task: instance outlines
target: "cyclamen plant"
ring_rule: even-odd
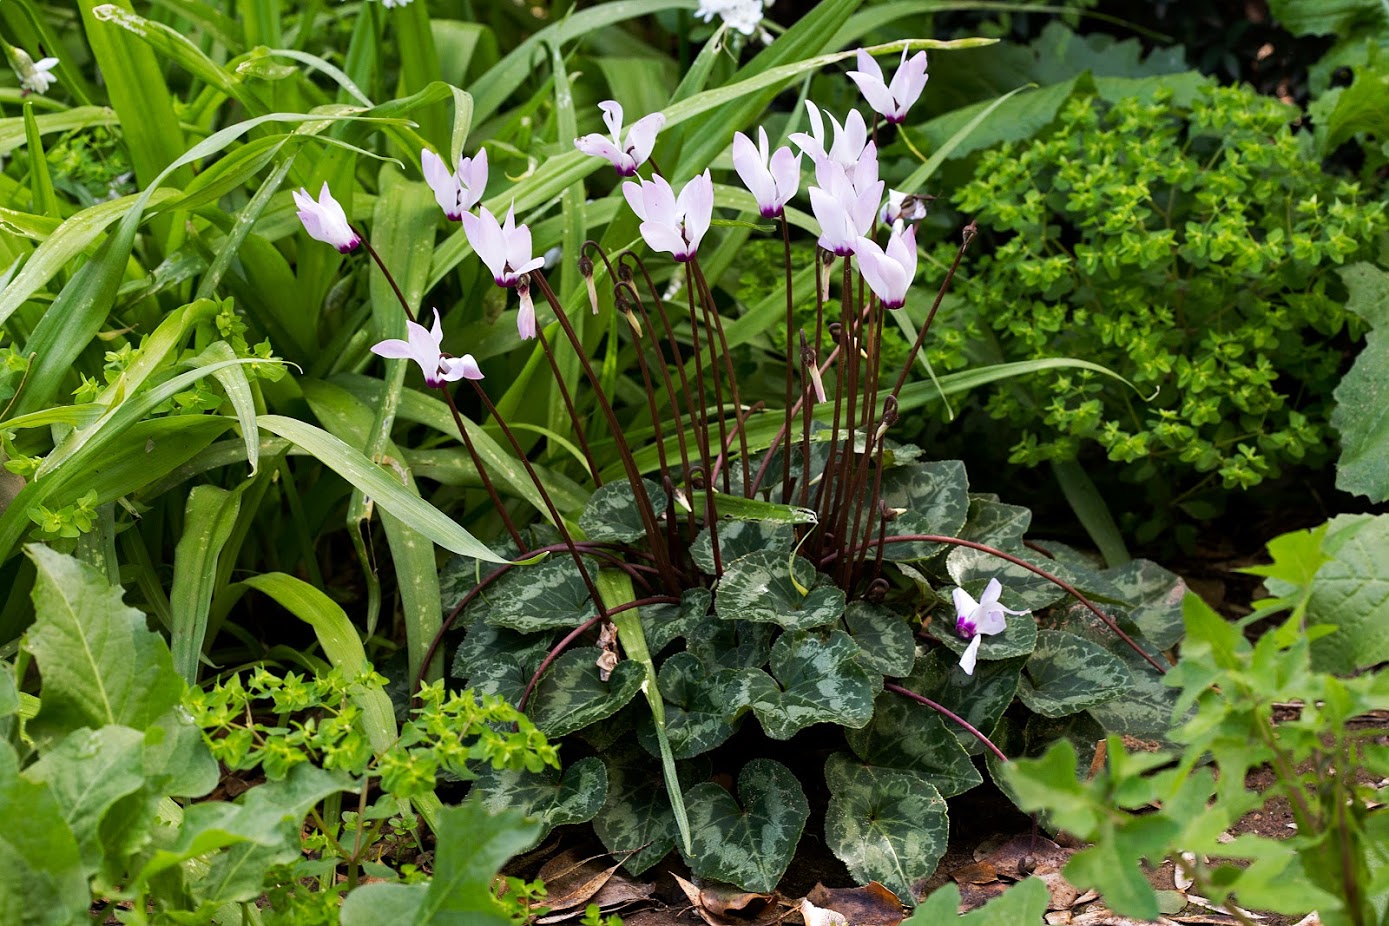
[[[457,218],[497,284],[519,292],[518,333],[538,341],[576,423],[595,411],[608,426],[619,463],[611,472],[599,467],[581,426],[575,432],[595,489],[576,522],[563,513],[487,393],[476,361],[448,355],[439,316],[427,330],[407,308],[409,339],[381,341],[377,354],[417,361],[429,387],[440,391],[510,540],[496,552],[513,559],[559,555],[484,572],[475,559],[455,558],[443,570],[445,620],[423,666],[460,621],[466,628],[452,671],[477,693],[503,696],[569,753],[597,749],[559,771],[477,771],[488,806],[521,808],[550,826],[591,821],[598,837],[637,874],[677,848],[697,876],[771,891],[790,863],[811,810],[800,781],[822,772],[832,797],[824,812],[826,842],[859,880],[879,880],[911,904],[914,884],[933,870],[947,843],[946,799],[983,783],[972,757],[986,751],[997,761],[1035,752],[1060,735],[1092,745],[1106,731],[1161,737],[1172,715],[1161,650],[1176,642],[1181,582],[1149,562],[1100,571],[1066,547],[1025,542],[1030,512],[970,490],[962,463],[926,460],[922,449],[892,441],[908,373],[932,326],[955,267],[947,272],[895,380],[882,369],[880,345],[886,317],[909,303],[916,270],[916,198],[887,203],[896,227],[879,228],[884,189],[868,124],[858,111],[826,124],[810,103],[812,133],[793,137],[803,155],[740,135],[733,143],[734,164],[765,216],[780,224],[787,281],[783,409],[745,401],[721,314],[698,257],[714,216],[713,179],[708,169],[676,190],[652,157],[661,120],[647,115],[621,139],[621,106],[602,106],[613,139],[590,135],[575,145],[614,164],[647,247],[672,255],[684,286],[666,299],[642,256],[586,242],[577,263],[598,312],[600,273],[629,325],[615,327],[639,367],[652,440],[636,442],[616,410],[512,208],[503,223],[474,201],[487,182],[424,154],[421,163],[446,215]],[[510,517],[468,435],[450,385],[466,379],[530,476],[550,523],[521,529]],[[802,157],[815,165],[810,201],[820,223],[814,331],[792,329],[793,240],[784,207],[798,193]],[[340,247],[357,234],[323,198],[301,214],[310,233]],[[573,349],[588,389],[572,395],[559,374],[559,350]],[[925,80],[923,72],[891,87],[898,122]],[[737,772],[737,799],[708,778],[711,770]],[[534,291],[555,318],[541,325],[530,293]],[[829,278],[840,269],[837,301]]]

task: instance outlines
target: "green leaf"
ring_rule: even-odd
[[[947,648],[936,647],[919,659],[911,675],[901,685],[932,700],[956,714],[986,735],[990,735],[1016,694],[1025,657],[977,662],[973,675],[968,675],[960,668],[956,654]],[[976,737],[949,721],[944,722],[965,751],[972,755],[978,755],[984,748]],[[983,647],[987,647],[991,637],[986,637]]]
[[[533,842],[521,850],[533,848],[556,826],[589,822],[600,811],[608,796],[608,773],[602,761],[594,756],[578,760],[562,772],[548,767],[538,774],[523,770],[496,769],[488,765],[480,770],[473,787],[479,794],[483,808],[492,815],[513,809],[540,823]]]
[[[966,547],[955,547],[947,557],[946,566],[951,578],[977,600],[990,579],[998,578],[1003,587],[1001,602],[1015,610],[1037,610],[1049,606],[1066,597],[1068,593],[1058,585],[1030,570],[984,551]],[[1051,574],[1074,585],[1076,577],[1065,565],[1025,549],[1006,552],[1018,558],[1031,563]]]
[[[844,753],[834,753],[825,764],[825,778],[832,795],[826,810],[825,834],[828,847],[842,860],[858,883],[877,881],[902,898],[912,897],[911,885],[933,873],[948,844],[949,826],[945,799],[932,785],[910,773],[863,764]]]
[[[179,702],[185,684],[174,670],[169,649],[159,635],[147,629],[144,614],[122,603],[123,591],[90,566],[37,544],[24,548],[38,571],[32,594],[36,620],[29,633],[27,647],[34,654],[44,681],[41,712],[27,727],[36,738],[54,739],[79,728],[118,724],[142,730]]]
[[[690,652],[676,654],[665,660],[659,671],[658,688],[665,701],[665,716],[666,732],[674,759],[685,759],[710,751],[723,743],[734,733],[734,727],[724,719],[726,705],[721,700],[721,688],[700,660]],[[651,755],[659,755],[653,722],[648,714],[638,720],[638,739]]]
[[[687,860],[698,877],[728,882],[748,891],[772,892],[792,859],[809,814],[809,805],[796,777],[787,767],[773,760],[760,758],[749,761],[738,775],[737,798],[718,785],[708,781],[692,788],[685,794],[692,830],[693,856]]]
[[[535,687],[527,712],[538,728],[552,739],[571,733],[614,714],[637,695],[646,679],[645,668],[637,661],[630,659],[620,661],[606,682],[601,680],[596,662],[601,652],[596,646],[568,650],[557,659]]]
[[[631,485],[626,480],[607,483],[595,491],[584,508],[579,520],[579,527],[591,541],[629,543],[645,536],[645,532]],[[646,496],[658,516],[667,509],[668,500],[665,491],[649,480],[642,480]]]
[[[846,607],[844,618],[848,631],[861,651],[860,662],[866,668],[886,676],[901,677],[911,673],[916,653],[916,643],[912,625],[907,617],[883,606],[863,601],[853,601]]]
[[[489,586],[487,592],[474,600],[465,613],[470,620],[485,619],[488,623],[526,633],[552,629],[577,627],[597,614],[597,609],[571,555],[553,556],[536,565],[512,570]],[[596,562],[591,559],[587,563],[591,575],[597,571]]]
[[[718,523],[717,532],[721,560],[726,565],[746,555],[761,551],[767,551],[789,555],[795,544],[795,530],[791,525],[760,521],[735,521]],[[703,527],[699,532],[690,550],[691,557],[700,570],[707,575],[716,575],[712,554],[712,543],[709,527]]]
[[[1371,327],[1361,351],[1334,391],[1335,404],[1329,420],[1341,437],[1341,454],[1337,464],[1336,487],[1350,493],[1367,496],[1375,503],[1389,498],[1389,405],[1383,398],[1389,390],[1389,273],[1367,263],[1359,263],[1338,271],[1350,294],[1345,307],[1367,321]]]
[[[0,819],[12,822],[0,829],[0,920],[22,926],[68,926],[85,916],[91,899],[76,839],[64,821],[57,801],[48,786],[21,777],[18,772],[18,758],[8,742],[0,741]]]
[[[1182,601],[1187,592],[1184,581],[1177,575],[1150,561],[1139,558],[1120,568],[1105,571],[1104,577],[1113,583],[1130,609],[1128,617],[1157,648],[1164,650],[1172,647],[1182,638]]]
[[[772,638],[777,629],[772,625],[747,621],[730,621],[710,619],[697,623],[686,635],[688,651],[697,656],[710,670],[756,668],[765,665],[771,653]]]
[[[288,440],[317,459],[374,500],[378,505],[441,547],[456,553],[468,555],[487,562],[502,563],[507,562],[437,509],[409,491],[379,466],[374,465],[359,451],[322,430],[293,418],[276,415],[262,415],[258,420],[259,427]]]
[[[1379,0],[1271,0],[1269,7],[1279,24],[1294,35],[1348,34],[1358,27],[1377,27],[1389,30],[1389,17]]]
[[[1085,710],[1127,694],[1133,687],[1132,677],[1121,661],[1097,644],[1062,631],[1039,631],[1035,648],[1026,665],[1017,695],[1028,708],[1047,717],[1059,717]]]
[[[1047,912],[1051,896],[1046,883],[1039,878],[1031,877],[1012,886],[980,908],[973,910],[962,917],[958,915],[960,892],[955,884],[949,883],[932,894],[901,926],[935,926],[947,922],[955,926],[1031,926],[1042,922]]]
[[[703,623],[723,624],[709,616],[713,596],[709,590],[700,586],[682,591],[680,605],[664,604],[644,606],[641,610],[643,633],[653,654],[659,654],[675,639],[688,636]]]
[[[982,778],[946,719],[929,707],[892,691],[884,691],[877,696],[872,720],[863,729],[846,731],[846,742],[859,758],[870,766],[910,773],[918,780],[928,783],[943,797],[951,797],[969,790],[982,783]]]
[[[722,619],[772,623],[791,630],[800,630],[823,626],[834,622],[844,613],[845,595],[828,576],[820,573],[804,558],[764,550],[748,554],[730,563],[725,562],[725,571],[715,590],[715,612]],[[804,595],[797,585],[810,591]]]
[[[196,684],[198,663],[206,641],[207,624],[218,571],[218,561],[235,525],[240,508],[241,493],[207,485],[198,485],[189,492],[185,508],[184,533],[176,548],[173,585],[170,595],[171,619],[171,640],[176,669],[186,683]]]
[[[970,508],[967,474],[963,463],[951,460],[916,463],[890,469],[883,475],[881,491],[884,503],[893,509],[907,509],[888,525],[888,535],[927,534],[955,536],[965,527]],[[924,542],[889,543],[884,549],[884,558],[893,562],[918,560],[930,557],[942,549],[941,544]]]
[[[1323,552],[1331,558],[1318,569],[1307,611],[1309,625],[1327,624],[1336,626],[1339,631],[1313,641],[1311,653],[1313,670],[1345,674],[1389,660],[1389,577],[1382,566],[1389,556],[1389,515],[1341,515],[1332,520],[1323,543]]]
[[[1021,546],[1023,538],[1031,522],[1032,514],[1029,508],[1000,503],[995,496],[971,495],[967,522],[959,534],[960,538],[1011,551]]]
[[[502,657],[510,657],[515,665],[529,674],[536,669],[557,640],[557,633],[525,634],[490,624],[480,617],[468,625],[464,638],[456,650],[451,675],[467,684],[469,679],[475,676],[480,667]]]
[[[593,821],[594,831],[608,851],[616,857],[624,858],[623,867],[633,875],[639,875],[661,860],[677,845],[677,827],[659,765],[629,741],[604,752],[608,778],[608,793],[606,802]]]
[[[775,682],[759,671],[760,680],[751,690],[750,704],[768,735],[774,739],[785,740],[806,727],[819,723],[832,723],[851,728],[862,728],[873,716],[873,701],[879,687],[858,661],[859,649],[847,634],[835,629],[827,635],[813,631],[787,631],[778,638],[771,651],[771,669]]]

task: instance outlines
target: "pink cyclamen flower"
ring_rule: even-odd
[[[635,175],[639,167],[651,154],[658,133],[665,123],[665,116],[658,112],[647,115],[635,122],[629,129],[624,143],[621,138],[623,118],[623,107],[615,101],[609,100],[598,104],[604,114],[603,118],[611,133],[611,138],[595,133],[575,139],[575,147],[582,152],[607,159],[614,167],[620,176],[629,177]]]
[[[427,386],[440,389],[447,382],[452,382],[462,379],[480,380],[484,377],[474,358],[469,354],[459,357],[445,357],[441,350],[443,335],[438,310],[435,308],[433,330],[427,330],[424,326],[413,321],[407,321],[407,340],[395,339],[386,339],[371,347],[372,352],[387,358],[414,360],[422,369]]]
[[[473,249],[493,273],[495,284],[504,287],[514,287],[521,275],[543,266],[543,257],[532,257],[532,243],[530,229],[525,225],[516,225],[514,217],[514,207],[510,208],[503,223],[499,224],[491,212],[482,206],[478,215],[466,212],[461,217],[466,236]]]
[[[885,81],[880,65],[861,47],[857,53],[858,70],[848,72],[847,76],[856,83],[869,105],[889,123],[898,124],[903,122],[909,109],[919,98],[928,79],[927,70],[927,55],[925,51],[920,51],[908,61],[908,49],[904,48],[899,66],[890,83]]]
[[[687,262],[694,256],[701,240],[711,224],[714,197],[712,178],[707,168],[704,173],[693,178],[685,185],[677,198],[668,182],[659,175],[648,181],[623,183],[623,193],[634,212],[642,219],[640,233],[651,248],[671,253],[676,261]]]
[[[872,160],[863,162],[853,174],[834,162],[824,161],[817,168],[817,181],[820,185],[809,189],[812,210],[821,227],[820,246],[840,256],[853,255],[861,237],[866,236],[871,229],[883,193],[884,183],[876,178],[876,156]]]
[[[485,149],[480,149],[475,157],[461,159],[456,171],[450,171],[445,161],[434,152],[424,149],[421,153],[421,160],[424,177],[435,194],[436,200],[449,220],[456,221],[480,201],[488,180],[488,163]]]
[[[733,165],[741,180],[757,201],[761,215],[766,219],[784,214],[784,206],[798,191],[800,179],[801,155],[793,155],[790,148],[784,146],[769,154],[766,130],[758,126],[759,140],[755,147],[749,137],[740,132],[735,133],[732,148]]]
[[[1003,606],[997,601],[1002,590],[1001,583],[995,578],[989,581],[979,602],[961,588],[954,589],[953,596],[957,612],[957,634],[971,642],[960,659],[960,665],[967,675],[972,675],[983,635],[994,635],[1002,632],[1007,628],[1004,613],[1015,615],[1029,614],[1028,610],[1016,611]]]
[[[917,255],[915,239],[916,231],[915,226],[908,226],[900,231],[894,231],[890,236],[886,250],[879,247],[872,239],[865,237],[858,238],[855,248],[860,271],[871,290],[879,298],[886,309],[898,309],[905,304],[907,291],[913,281],[916,269]]]
[[[795,142],[804,154],[809,155],[818,166],[822,161],[828,160],[850,169],[861,160],[869,143],[869,134],[865,119],[855,110],[850,111],[842,126],[831,114],[825,113],[833,127],[832,138],[826,133],[821,111],[813,102],[806,100],[806,107],[810,117],[811,133],[794,133],[788,137]]]
[[[309,235],[315,239],[332,245],[345,254],[355,250],[361,239],[351,227],[342,207],[331,194],[328,184],[324,182],[317,203],[304,188],[292,192],[293,198],[298,208],[297,214]]]

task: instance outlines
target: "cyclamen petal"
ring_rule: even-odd
[[[437,202],[449,220],[458,221],[461,217],[463,210],[459,205],[461,189],[456,173],[450,170],[439,155],[424,148],[421,152],[421,164],[424,177],[434,194]]]
[[[529,227],[515,224],[514,207],[508,210],[504,225],[487,209],[481,206],[477,215],[466,212],[461,215],[465,234],[473,249],[491,271],[497,286],[508,287],[515,286],[520,275],[543,266],[543,257],[531,257],[532,242]]]
[[[897,309],[905,304],[906,294],[915,274],[917,256],[915,242],[915,225],[899,233],[893,233],[885,251],[867,237],[858,238],[854,249],[859,258],[859,269],[871,290],[882,302],[885,309]]]
[[[666,180],[658,175],[649,181],[623,183],[624,196],[636,215],[643,220],[640,229],[648,245],[654,249],[670,252],[676,261],[685,262],[693,257],[712,220],[713,188],[711,175],[707,169],[704,173],[690,180],[677,197]]]
[[[801,155],[793,155],[789,147],[782,147],[769,155],[765,128],[759,127],[759,142],[755,147],[750,138],[740,132],[736,133],[733,142],[733,164],[740,178],[758,203],[760,214],[765,218],[783,215],[785,204],[794,197],[799,187]]]
[[[474,358],[470,354],[458,358],[444,357],[441,350],[443,335],[438,310],[435,309],[433,329],[428,329],[414,321],[407,321],[407,340],[395,339],[386,339],[371,347],[372,352],[387,358],[413,360],[421,367],[427,386],[440,389],[446,382],[452,382],[463,378],[482,379],[483,375]]]
[[[360,242],[360,238],[352,229],[342,207],[331,194],[327,181],[322,186],[318,201],[314,200],[305,188],[293,191],[292,196],[298,210],[297,214],[309,235],[315,239],[333,245],[342,253],[350,253]]]
[[[612,164],[620,176],[634,176],[641,164],[648,159],[654,147],[656,136],[665,123],[665,116],[660,113],[653,113],[641,118],[629,128],[625,143],[621,136],[624,111],[620,103],[609,99],[598,104],[603,113],[603,119],[611,134],[610,138],[594,133],[574,139],[574,144],[577,149],[587,154],[604,158]]]
[[[896,124],[903,122],[909,109],[919,98],[928,79],[926,51],[922,51],[908,60],[908,49],[904,48],[899,66],[890,83],[885,81],[882,70],[875,60],[863,49],[859,49],[857,56],[858,71],[848,71],[848,76],[856,83],[869,105],[889,123]]]

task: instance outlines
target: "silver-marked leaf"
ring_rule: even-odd
[[[909,772],[929,783],[946,798],[959,794],[981,784],[982,778],[945,719],[925,705],[892,691],[884,691],[878,695],[872,720],[863,729],[846,731],[847,744],[861,760],[869,765]]]
[[[1103,575],[1117,587],[1129,609],[1128,617],[1143,632],[1144,636],[1160,649],[1169,649],[1183,637],[1182,601],[1187,591],[1185,583],[1179,576],[1148,560],[1135,559],[1121,567],[1105,571]]]
[[[959,461],[933,461],[897,467],[887,470],[883,476],[881,494],[883,500],[890,508],[907,509],[889,524],[888,535],[926,534],[957,536],[966,523],[970,507],[967,476],[964,465]],[[942,549],[942,544],[927,542],[903,542],[890,544],[884,547],[884,558],[889,561],[911,561],[929,558]]]
[[[718,583],[715,596],[715,613],[725,621],[740,620],[775,624],[790,630],[800,630],[823,626],[834,622],[844,613],[846,594],[827,576],[818,572],[806,559],[772,551],[761,551],[748,554],[729,564]],[[796,588],[796,583],[810,591],[804,595]],[[792,568],[796,582],[792,581]]]
[[[873,713],[873,700],[881,685],[880,679],[872,678],[858,662],[859,649],[847,634],[835,629],[827,635],[811,631],[789,631],[782,634],[771,649],[771,669],[777,685],[756,693],[751,705],[766,733],[774,739],[785,740],[812,724],[827,722],[858,729],[868,723]]]
[[[765,665],[771,653],[772,639],[776,629],[773,625],[744,621],[706,620],[696,625],[687,635],[687,650],[695,655],[712,671],[719,669],[755,668]]]
[[[1021,546],[1023,538],[1031,522],[1032,514],[1029,508],[1002,503],[994,497],[973,494],[970,499],[968,519],[959,536],[966,539],[1011,551]]]
[[[531,675],[524,672],[514,656],[503,654],[497,654],[487,660],[467,667],[466,685],[478,694],[489,694],[498,695],[514,706],[518,704]]]
[[[594,831],[610,853],[624,860],[623,867],[634,876],[640,875],[676,847],[677,829],[659,764],[630,744],[604,751],[608,777],[608,794],[606,802],[593,820]]]
[[[1016,694],[1025,657],[977,663],[973,675],[968,675],[960,668],[957,657],[948,648],[936,647],[919,659],[911,675],[901,685],[932,700],[959,716],[987,736],[995,727]],[[976,737],[953,723],[947,722],[947,727],[969,755],[978,755],[985,748]]]
[[[598,647],[583,647],[565,652],[556,660],[537,684],[527,708],[527,713],[539,729],[552,739],[575,731],[614,714],[636,695],[646,677],[645,666],[634,660],[620,660],[606,683],[600,679],[597,661],[602,652]]]
[[[856,600],[847,606],[844,617],[850,634],[861,651],[860,662],[866,668],[886,676],[901,677],[910,673],[915,659],[915,639],[912,626],[906,617],[884,606]]]
[[[709,615],[713,597],[710,590],[700,587],[685,590],[678,605],[668,603],[645,606],[640,609],[642,629],[649,650],[654,656],[660,653],[675,639],[689,636],[702,622],[720,623]]]
[[[790,555],[795,543],[795,530],[793,525],[766,521],[719,521],[717,534],[721,561],[726,565],[747,554],[759,551],[771,551],[783,554],[783,559]],[[715,574],[712,552],[712,543],[709,531],[706,527],[700,530],[690,549],[691,558],[702,572],[709,575]]]
[[[608,773],[602,761],[594,756],[579,760],[561,772],[548,766],[538,774],[523,770],[495,769],[488,762],[479,772],[472,788],[481,794],[482,803],[489,813],[497,814],[509,809],[514,809],[538,820],[541,825],[532,842],[521,850],[535,847],[555,826],[589,822],[603,806],[608,796]]]
[[[693,856],[687,860],[693,872],[702,878],[729,882],[747,891],[773,892],[792,858],[809,814],[809,803],[793,772],[777,761],[759,758],[746,763],[738,777],[737,798],[718,785],[708,781],[688,790],[684,796],[689,815]]]
[[[1062,631],[1040,631],[1037,636],[1037,645],[1028,661],[1019,687],[1018,696],[1030,710],[1047,717],[1061,717],[1091,708],[1127,694],[1133,687],[1132,677],[1121,661],[1098,644]]]
[[[951,551],[946,560],[948,573],[954,581],[977,599],[989,580],[997,578],[1003,586],[1002,603],[1014,609],[1035,610],[1049,606],[1067,597],[1067,592],[1059,586],[1029,570],[986,552],[966,547],[957,547]],[[1075,576],[1069,568],[1058,562],[1024,549],[1007,552],[1042,568],[1062,580],[1075,584]]]
[[[539,564],[514,569],[491,585],[486,592],[468,606],[465,615],[470,622],[480,617],[495,625],[526,633],[552,629],[577,627],[597,614],[585,584],[572,558],[567,556],[550,556]],[[589,561],[590,576],[597,573],[597,564]]]
[[[629,543],[645,536],[645,531],[632,487],[626,479],[605,483],[593,493],[579,518],[579,527],[591,541]],[[666,510],[669,501],[663,489],[649,480],[642,479],[642,483],[648,500],[658,517]]]
[[[493,625],[480,617],[469,625],[463,640],[456,650],[451,670],[454,677],[465,681],[477,675],[483,665],[503,655],[510,656],[527,676],[535,670],[558,638],[558,631],[528,634]]]
[[[1016,615],[1006,615],[1006,629],[998,634],[984,636],[977,654],[977,662],[1008,659],[1031,653],[1035,647],[1038,632],[1036,622],[1032,614]],[[962,656],[971,641],[963,638],[955,630],[953,604],[938,627],[933,625],[934,634],[944,646],[958,657]],[[1021,609],[1018,600],[1012,597],[1006,587],[1000,599],[1004,605],[1017,610]],[[973,595],[977,601],[984,587],[979,583],[974,583]]]
[[[722,701],[722,687],[693,654],[685,652],[673,655],[662,664],[658,676],[658,686],[665,703],[666,732],[672,753],[676,759],[689,758],[716,748],[733,735],[734,727],[725,720],[725,705]],[[653,719],[647,711],[638,721],[638,738],[644,748],[655,757],[660,754]]]
[[[933,873],[948,843],[949,826],[946,802],[936,788],[910,773],[859,763],[846,753],[836,753],[826,762],[825,777],[832,794],[826,811],[825,834],[828,847],[844,862],[857,882],[877,881],[901,897],[911,897],[911,885]]]

